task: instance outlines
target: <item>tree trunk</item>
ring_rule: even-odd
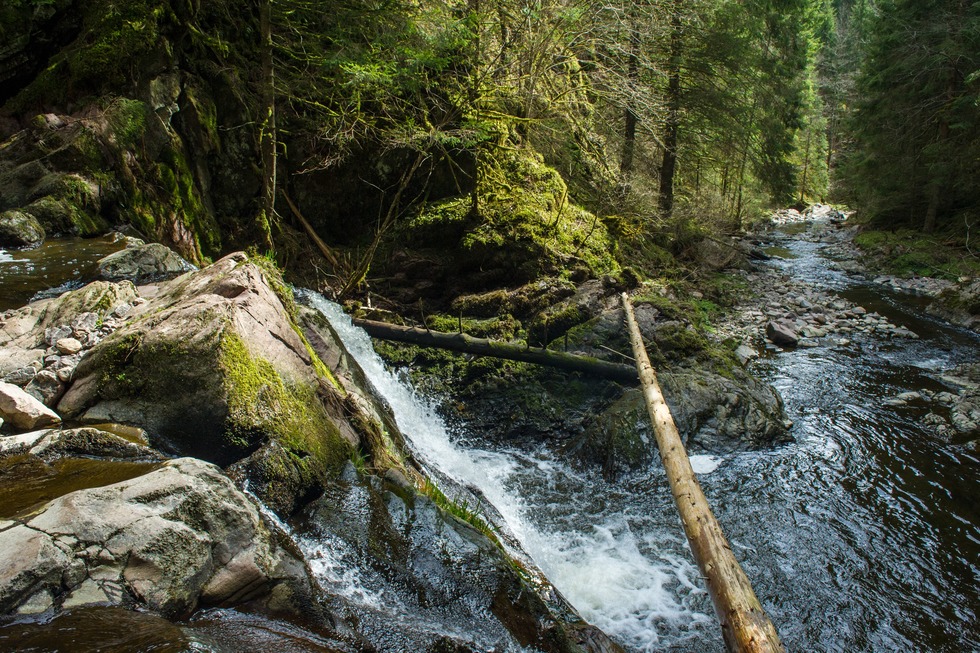
[[[756,597],[748,579],[735,558],[719,524],[712,513],[691,466],[676,426],[664,399],[644,346],[628,295],[623,292],[622,301],[637,367],[662,460],[671,489],[692,553],[705,579],[720,623],[727,650],[733,653],[785,652],[775,628]]]
[[[801,211],[803,209],[808,171],[810,162],[810,158],[812,134],[811,126],[807,126],[807,136],[804,160],[801,177],[798,202]]]
[[[630,48],[627,75],[627,90],[630,96],[625,109],[624,139],[620,164],[621,182],[625,189],[629,181],[629,177],[633,169],[638,119],[637,114],[630,102],[639,82],[639,61],[641,40],[638,23],[639,19],[635,14],[631,17],[630,32]]]
[[[267,248],[273,249],[271,231],[274,220],[277,178],[277,141],[275,107],[275,80],[273,58],[271,0],[260,0],[261,77],[261,91],[262,113],[260,125],[260,149],[263,176],[262,185],[260,228],[263,229]]]
[[[354,325],[364,329],[371,337],[445,349],[477,355],[514,360],[550,366],[571,371],[576,371],[612,380],[635,385],[638,381],[636,371],[632,366],[605,361],[594,358],[539,348],[529,348],[522,345],[477,338],[461,333],[447,333],[412,327],[399,326],[377,321],[354,319]]]
[[[679,4],[674,1],[672,10],[670,48],[669,77],[667,92],[667,115],[664,142],[664,150],[661,168],[658,206],[663,218],[669,218],[672,213],[674,201],[673,185],[676,166],[681,102],[680,73],[680,59],[682,52],[682,25]]]

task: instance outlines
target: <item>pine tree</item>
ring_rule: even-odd
[[[980,4],[965,0],[892,0],[880,3],[878,16],[873,20],[866,55],[857,84],[858,103],[850,122],[850,135],[854,142],[854,151],[848,158],[843,177],[853,203],[878,219],[915,226],[927,232],[980,209],[980,109],[977,102],[980,87],[977,72],[980,67]]]

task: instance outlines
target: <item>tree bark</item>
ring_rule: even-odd
[[[670,47],[669,78],[667,92],[667,114],[664,141],[664,150],[660,172],[660,181],[658,207],[663,218],[669,218],[672,213],[674,201],[674,177],[676,168],[681,102],[680,73],[680,60],[682,53],[683,26],[681,20],[679,3],[675,1],[672,9]]]
[[[695,475],[674,421],[666,404],[644,346],[628,295],[623,292],[622,299],[636,364],[661,457],[671,489],[692,553],[706,581],[721,627],[727,650],[733,653],[785,652],[775,627],[761,606],[746,575],[735,558],[719,524],[712,513]]]
[[[477,338],[461,333],[447,333],[412,327],[407,327],[369,320],[355,319],[353,324],[363,329],[372,337],[384,340],[390,340],[472,354],[539,364],[587,374],[634,385],[638,383],[636,371],[632,366],[605,361],[594,358],[539,348],[529,348],[522,345]]]
[[[638,121],[638,116],[631,103],[639,83],[639,63],[641,40],[639,28],[639,19],[634,6],[630,21],[630,47],[627,74],[627,91],[630,97],[624,111],[624,139],[620,164],[621,183],[625,188],[628,184],[633,169]]]
[[[261,89],[262,113],[260,125],[259,144],[263,170],[260,226],[264,229],[267,248],[274,249],[271,234],[275,213],[275,201],[277,182],[277,134],[275,110],[275,81],[273,57],[272,28],[272,0],[260,0],[261,77]]]

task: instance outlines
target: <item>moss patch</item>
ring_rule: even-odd
[[[464,271],[481,271],[477,278],[484,279],[490,273],[500,282],[520,284],[545,275],[555,275],[577,268],[595,276],[616,271],[618,267],[614,256],[615,244],[602,220],[568,201],[568,189],[558,172],[544,164],[540,156],[531,149],[496,149],[493,157],[482,163],[478,186],[476,211],[471,196],[457,196],[426,204],[404,224],[399,234],[399,243],[454,249],[457,257],[456,265]]]
[[[325,474],[337,473],[350,455],[350,448],[339,433],[317,397],[314,388],[305,386],[288,386],[269,362],[250,353],[243,340],[236,334],[225,332],[220,339],[220,364],[226,378],[229,412],[227,420],[226,438],[237,444],[243,444],[261,433],[278,442],[296,465]]]
[[[960,276],[980,276],[980,260],[970,255],[968,251],[957,243],[955,238],[948,240],[925,235],[918,231],[907,229],[900,229],[896,231],[865,231],[857,235],[854,239],[855,244],[874,259],[873,266],[893,275],[904,277],[921,276],[936,277],[954,281]]]

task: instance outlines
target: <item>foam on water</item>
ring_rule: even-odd
[[[642,528],[642,520],[629,520],[613,507],[593,516],[553,515],[559,501],[545,492],[535,495],[535,488],[575,486],[578,492],[589,492],[581,478],[553,459],[457,446],[433,406],[385,367],[364,331],[354,326],[341,307],[310,291],[299,291],[300,296],[327,317],[378,393],[390,404],[398,425],[420,460],[466,486],[474,486],[494,505],[509,529],[554,585],[587,619],[634,650],[649,651],[662,649],[662,632],[691,635],[713,619],[687,605],[687,600],[704,593],[693,581],[698,574],[694,564],[662,549],[660,541]],[[326,575],[337,574],[326,556],[319,565]],[[575,496],[567,496],[563,502],[574,506]],[[548,514],[553,517],[547,525],[542,523]],[[707,456],[706,465],[718,463]]]
[[[708,474],[714,471],[720,466],[723,461],[720,457],[704,454],[696,454],[689,457],[690,463],[693,469],[696,474]]]

